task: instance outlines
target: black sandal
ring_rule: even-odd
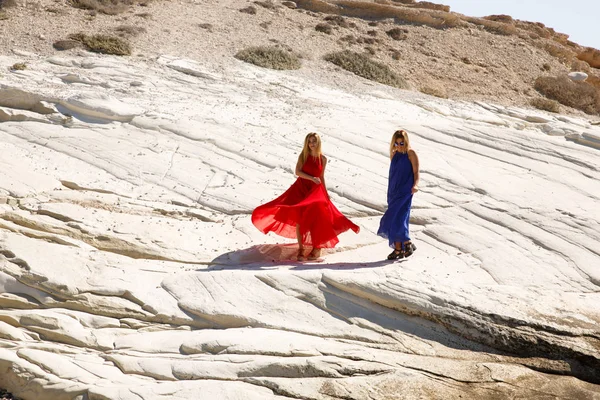
[[[412,255],[417,248],[416,247],[411,241],[408,241],[403,244],[404,250],[404,257],[408,257]]]
[[[396,249],[391,253],[387,256],[388,261],[389,260],[395,260],[400,259],[404,257],[404,253],[402,250]]]

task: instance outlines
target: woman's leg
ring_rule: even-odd
[[[298,223],[296,226],[296,232],[297,240],[299,245],[299,249],[297,254],[297,258],[299,261],[303,261],[305,259],[303,251],[304,251],[303,247],[301,231],[300,230],[300,226]]]
[[[302,236],[300,230],[300,226],[298,223],[296,226],[296,233],[297,239],[299,246],[300,249],[303,249],[302,238]]]
[[[402,243],[400,242],[394,242],[394,251],[387,256],[388,260],[392,260],[399,259],[404,257],[404,253],[402,249]]]

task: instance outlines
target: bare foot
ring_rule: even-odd
[[[319,248],[313,248],[311,252],[309,253],[308,258],[309,260],[313,260],[318,259],[321,255],[321,249]]]
[[[307,258],[304,257],[304,248],[299,248],[298,252],[297,253],[297,260],[299,261],[303,261]]]

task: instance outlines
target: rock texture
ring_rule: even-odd
[[[147,62],[88,55],[60,58],[31,58],[29,71],[3,79],[16,105],[45,104],[51,114],[29,111],[36,119],[8,121],[0,125],[3,150],[0,286],[0,386],[25,399],[108,398],[112,399],[217,398],[388,399],[400,392],[404,398],[457,398],[528,397],[599,398],[598,261],[598,146],[599,127],[579,119],[483,103],[473,104],[442,100],[360,81],[345,90],[330,84],[340,72],[332,71],[316,80],[291,72],[274,72],[233,60],[217,67],[169,57]],[[328,186],[334,203],[363,228],[359,235],[343,235],[340,247],[324,255],[326,262],[314,265],[289,262],[296,245],[258,232],[249,221],[250,210],[281,192],[293,181],[293,163],[306,131],[321,131],[329,159]],[[398,125],[408,129],[422,162],[422,190],[416,198],[411,226],[419,249],[409,260],[392,264],[383,260],[388,245],[374,234],[385,203],[388,137]],[[15,56],[1,57],[2,66],[13,63]],[[6,107],[13,115],[27,111]]]

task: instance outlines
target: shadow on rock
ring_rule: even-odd
[[[321,257],[323,261],[298,261],[296,259],[298,248],[298,244],[263,244],[253,246],[245,249],[228,252],[221,255],[212,260],[209,267],[198,271],[231,270],[231,269],[250,270],[264,270],[277,269],[284,266],[291,270],[322,269],[351,270],[355,269],[383,267],[391,264],[395,262],[385,260],[365,262],[327,262],[328,254],[325,249]],[[395,261],[398,263],[403,261]]]

